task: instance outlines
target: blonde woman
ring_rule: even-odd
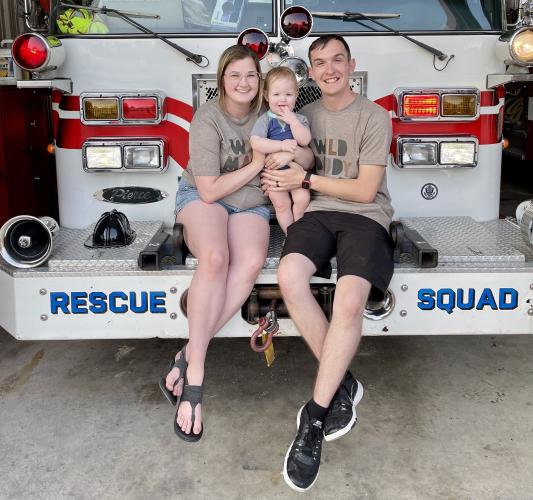
[[[198,109],[191,123],[189,144],[190,160],[179,184],[176,203],[176,221],[184,225],[184,235],[188,248],[199,261],[189,289],[187,302],[189,342],[175,357],[172,368],[159,385],[169,400],[178,404],[174,425],[175,434],[187,441],[198,441],[203,434],[202,415],[202,399],[205,357],[210,340],[240,308],[247,298],[264,263],[268,247],[270,211],[266,205],[268,201],[260,189],[258,176],[264,165],[264,156],[252,152],[249,137],[261,106],[262,86],[259,63],[254,53],[246,47],[233,46],[224,51],[219,62],[217,74],[219,97],[205,104]]]

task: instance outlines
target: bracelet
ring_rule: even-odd
[[[309,190],[311,187],[311,175],[313,175],[312,172],[308,171],[309,172],[306,172],[305,176],[302,182],[302,188],[307,189]]]

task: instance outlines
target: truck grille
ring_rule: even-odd
[[[193,106],[195,110],[201,105],[209,101],[218,95],[218,91],[216,79],[216,75],[193,75]],[[296,104],[295,111],[297,111],[306,105],[318,100],[321,96],[321,92],[315,82],[311,80],[304,87],[300,88],[299,95]],[[350,79],[350,86],[355,93],[366,95],[366,84],[367,72],[356,72]]]

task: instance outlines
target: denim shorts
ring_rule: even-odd
[[[196,200],[201,200],[197,189],[193,186],[189,184],[183,179],[181,179],[178,186],[178,190],[176,196],[176,202],[175,215],[180,211],[189,203]],[[268,222],[270,219],[270,209],[265,205],[260,205],[246,209],[241,209],[226,203],[221,200],[217,200],[216,203],[224,207],[229,215],[240,213],[249,213],[256,214],[264,218]]]

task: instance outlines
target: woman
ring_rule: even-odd
[[[264,155],[252,154],[249,137],[261,106],[262,86],[259,63],[254,53],[246,47],[232,46],[223,53],[218,65],[217,78],[219,97],[199,107],[190,126],[190,159],[179,185],[176,204],[177,222],[183,223],[185,240],[189,249],[198,258],[198,267],[194,275],[188,292],[187,303],[189,342],[176,356],[172,363],[172,369],[159,385],[171,402],[179,402],[174,423],[175,434],[187,441],[199,441],[203,432],[201,406],[205,357],[210,340],[240,308],[248,296],[265,261],[268,245],[270,211],[265,205],[268,201],[260,189],[258,176],[264,164]]]

